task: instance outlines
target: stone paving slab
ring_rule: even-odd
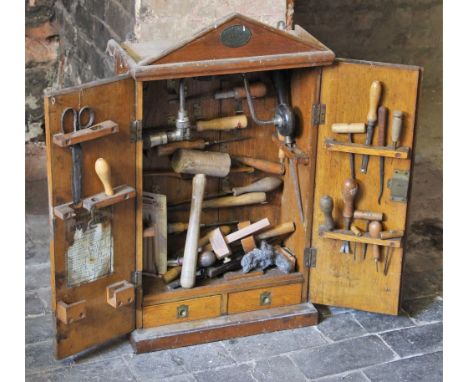
[[[268,333],[246,337],[243,337],[225,341],[223,343],[228,351],[235,360],[239,362],[261,359],[289,352],[295,350],[319,346],[323,345],[327,343],[320,333],[313,327],[306,327],[297,329]]]
[[[25,325],[25,340],[26,344],[29,344],[49,340],[53,337],[53,322],[52,315],[48,314],[48,315],[38,317],[30,318],[26,318]]]
[[[403,309],[411,316],[416,323],[421,324],[442,321],[443,317],[443,300],[439,297],[429,297],[431,298],[426,298],[411,300],[404,301],[403,305]]]
[[[252,374],[256,381],[261,382],[279,381],[296,382],[303,382],[307,381],[306,377],[302,373],[296,366],[288,356],[276,356],[274,357],[258,361],[253,365]]]
[[[34,291],[41,288],[50,288],[50,268],[49,264],[44,264],[42,265],[27,266],[25,272],[25,287],[26,291]]]
[[[385,333],[381,334],[382,339],[401,357],[405,357],[418,354],[434,352],[442,349],[442,341],[443,333],[442,323],[435,323],[422,326],[409,328]]]
[[[317,328],[322,333],[327,337],[334,341],[363,336],[363,335],[368,334],[366,330],[357,322],[352,313],[344,313],[336,316],[332,318],[327,318],[323,321],[320,324]]]
[[[300,369],[307,377],[312,379],[341,373],[362,368],[368,366],[389,361],[395,358],[394,353],[381,339],[374,335],[364,337],[356,338],[335,343],[311,349],[307,349],[292,353],[291,357]]]
[[[417,381],[432,382],[439,382],[443,380],[442,375],[443,365],[442,352],[436,352],[438,353],[427,354],[420,356],[398,360],[393,362],[381,365],[376,365],[363,371],[372,382],[413,382]]]
[[[314,381],[321,382],[369,382],[369,379],[364,375],[362,371],[358,371],[360,372],[352,372],[347,374],[343,374],[336,376],[326,377],[324,378],[314,379]]]
[[[378,314],[360,311],[356,311],[354,314],[354,318],[370,333],[377,333],[392,330],[408,327],[414,326],[415,325],[407,315],[403,313],[397,316]]]
[[[196,381],[201,382],[256,382],[251,373],[252,369],[252,365],[243,364],[236,365],[227,367],[214,370],[206,371],[194,374]]]
[[[40,297],[39,293],[33,291],[33,292],[26,293],[25,298],[25,311],[26,317],[31,316],[44,315],[46,312],[47,307],[45,302]]]

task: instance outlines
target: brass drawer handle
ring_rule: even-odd
[[[177,307],[177,317],[178,319],[183,318],[187,318],[189,315],[189,306],[187,305],[181,305]]]
[[[271,292],[267,291],[260,294],[260,305],[263,306],[267,305],[271,305],[272,301],[272,299]]]

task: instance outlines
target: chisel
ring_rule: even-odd
[[[370,146],[372,142],[373,130],[376,124],[377,120],[377,108],[380,100],[382,89],[382,85],[380,81],[373,81],[370,88],[369,108],[367,118],[367,133],[366,138],[365,145]],[[368,165],[369,157],[368,155],[363,155],[361,167],[361,173],[367,173],[367,169]]]
[[[382,105],[378,110],[378,146],[385,146],[386,128],[388,113],[388,109]],[[384,167],[385,159],[382,155],[379,159],[380,161],[380,185],[378,199],[378,204],[381,205],[381,199],[383,194],[384,186]]]
[[[241,141],[251,139],[251,137],[237,137],[228,139],[213,141],[210,142],[203,139],[197,139],[189,141],[182,141],[172,142],[164,145],[158,146],[156,152],[158,156],[167,156],[173,154],[176,150],[181,149],[204,149],[210,146]]]

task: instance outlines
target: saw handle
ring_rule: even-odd
[[[110,166],[106,160],[102,158],[100,158],[96,160],[95,165],[95,170],[104,187],[104,191],[106,195],[110,196],[114,195],[114,192],[111,181],[111,170]]]
[[[367,118],[368,122],[373,122],[377,121],[377,111],[378,103],[379,103],[382,91],[382,86],[381,82],[376,80],[372,82],[370,89],[369,98],[369,108]]]
[[[202,121],[196,121],[196,130],[200,132],[202,131],[211,130],[221,131],[238,129],[247,128],[248,124],[247,116],[243,114],[241,115],[231,116]]]

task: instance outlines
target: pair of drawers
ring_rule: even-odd
[[[289,285],[229,293],[225,295],[216,295],[154,305],[143,308],[143,327],[146,328],[202,319],[207,319],[217,317],[224,313],[231,314],[296,304],[301,303],[301,294],[302,284],[293,284]]]

